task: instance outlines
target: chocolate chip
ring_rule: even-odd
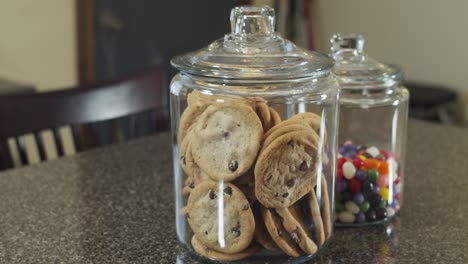
[[[227,186],[224,190],[225,193],[229,195],[232,195],[232,188],[229,186]]]
[[[289,192],[288,194],[287,192],[282,195],[283,198],[287,198],[289,194]]]
[[[302,171],[306,171],[308,169],[308,165],[307,165],[306,161],[303,161],[300,165],[299,170]]]
[[[295,184],[295,179],[293,178],[289,178],[291,179],[288,179],[286,183],[288,187],[293,187]]]
[[[231,229],[232,234],[233,232],[238,238],[241,234],[240,228],[240,224],[238,221],[237,224],[234,228]]]
[[[228,166],[229,170],[232,172],[236,171],[238,168],[238,162],[236,161],[231,161]]]
[[[186,158],[184,154],[182,157],[181,155],[181,158],[183,165],[186,165]]]
[[[289,144],[287,145],[291,147],[294,146],[294,143],[291,139],[287,144]]]
[[[245,211],[249,209],[249,204],[244,204],[242,208],[243,211]]]
[[[296,229],[294,230],[290,233],[290,235],[292,240],[297,243],[300,243],[300,239],[298,235],[298,230]]]
[[[222,133],[222,137],[226,138],[227,137],[231,134],[227,131],[223,131]]]
[[[208,231],[205,231],[205,235],[208,235]]]
[[[278,198],[279,194],[277,191],[274,196],[274,198]]]
[[[270,182],[272,178],[272,174],[269,174],[267,178],[267,183],[271,183]]]
[[[212,200],[217,198],[217,196],[213,189],[211,189],[209,193],[209,198]]]
[[[195,184],[192,180],[189,185],[190,186],[188,187],[193,189],[195,186]]]

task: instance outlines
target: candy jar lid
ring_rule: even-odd
[[[232,32],[227,34],[222,38],[215,41],[208,46],[199,50],[178,56],[171,61],[172,65],[184,73],[207,77],[227,79],[292,79],[308,77],[321,77],[330,73],[334,61],[325,55],[300,48],[290,41],[283,38],[275,32],[275,16],[274,9],[267,6],[261,7],[243,6],[232,8],[230,20]]]
[[[331,45],[331,51],[330,55],[335,61],[335,66],[333,71],[336,76],[341,88],[359,89],[366,88],[389,88],[394,86],[394,84],[401,82],[403,76],[401,70],[397,67],[381,63],[367,56],[367,55],[364,51],[364,43],[365,41],[362,35],[358,34],[336,34],[330,39]]]

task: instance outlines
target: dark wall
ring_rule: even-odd
[[[203,0],[199,1],[181,0],[96,0],[96,39],[97,79],[105,79],[140,70],[152,65],[159,64],[163,65],[168,71],[168,78],[176,72],[169,65],[169,60],[176,55],[198,49],[223,36],[226,32],[230,31],[229,16],[231,8],[237,5],[239,1],[231,0]]]

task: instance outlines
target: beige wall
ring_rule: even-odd
[[[368,54],[379,60],[400,65],[403,69],[407,80],[425,81],[448,85],[460,91],[463,103],[461,108],[466,123],[468,119],[468,52],[468,36],[467,32],[468,18],[466,14],[468,10],[468,0],[452,0],[448,1],[432,0],[398,0],[386,1],[364,0],[313,0],[314,27],[317,45],[319,51],[328,53],[329,45],[329,38],[336,32],[356,32],[364,34],[366,41],[365,48]]]
[[[340,0],[315,0],[316,29],[319,51],[328,52],[328,42],[331,35],[335,32],[356,32],[363,33],[366,39],[366,44],[365,48],[368,54],[380,60],[401,65],[406,73],[407,79],[423,80],[448,84],[457,89],[468,91],[468,36],[467,32],[468,18],[466,14],[468,10],[468,1],[462,0],[441,1],[437,0],[395,0],[391,1],[357,0],[350,1]]]
[[[0,0],[0,77],[23,81],[34,85],[41,90],[57,89],[71,86],[77,83],[77,69],[75,16],[75,0]]]

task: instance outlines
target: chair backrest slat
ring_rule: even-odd
[[[47,158],[45,149],[43,140],[41,135],[40,132],[35,132],[34,135],[36,143],[36,144],[38,151],[40,160],[43,161],[47,160]]]
[[[64,147],[62,141],[62,139],[60,135],[58,127],[51,130],[53,134],[54,144],[55,144],[58,157],[62,157],[64,154]]]
[[[0,170],[2,170],[13,167],[13,160],[10,154],[9,148],[7,140],[0,140]]]
[[[80,129],[81,130],[79,125],[71,125],[71,132],[74,144],[75,150],[77,152],[79,152],[83,150],[82,145],[82,140],[80,135],[81,133]]]
[[[19,155],[21,163],[22,164],[28,164],[28,160],[26,152],[26,149],[23,136],[16,136],[15,139],[16,146],[18,150]]]

